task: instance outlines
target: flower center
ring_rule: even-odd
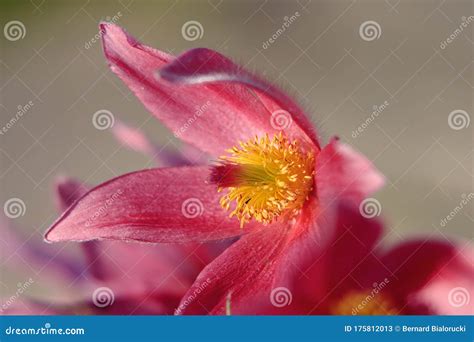
[[[234,206],[230,216],[235,216],[241,221],[241,227],[252,219],[267,225],[280,217],[287,219],[294,218],[300,211],[313,188],[314,164],[315,159],[313,152],[303,150],[297,140],[291,142],[281,133],[271,138],[266,135],[260,138],[256,137],[246,142],[239,142],[239,147],[235,146],[227,151],[231,155],[219,157],[219,165],[213,166],[211,174],[211,181],[218,185],[218,191],[229,190],[220,200],[221,206],[227,210]]]
[[[398,312],[395,305],[389,297],[381,293],[374,294],[373,292],[367,291],[353,291],[345,295],[334,304],[331,308],[331,314],[336,315],[396,315]]]

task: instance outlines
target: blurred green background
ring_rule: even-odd
[[[93,42],[99,20],[115,20],[144,43],[175,54],[191,48],[203,46],[218,50],[273,81],[294,96],[306,109],[325,143],[333,134],[367,155],[387,177],[387,186],[375,196],[381,206],[381,215],[387,224],[387,237],[383,243],[421,234],[451,238],[462,237],[472,239],[473,202],[469,201],[445,226],[440,223],[473,191],[473,123],[467,124],[473,114],[473,22],[468,18],[474,14],[472,1],[378,1],[310,1],[306,0],[290,1],[146,1],[142,0],[92,1],[1,0],[0,11],[2,29],[0,69],[1,105],[1,126],[5,126],[15,116],[19,106],[33,105],[0,138],[1,205],[13,197],[25,202],[25,213],[11,222],[37,241],[57,215],[53,197],[52,183],[58,175],[72,176],[91,184],[96,184],[123,173],[152,166],[152,160],[119,145],[109,130],[97,130],[92,123],[92,115],[103,108],[112,112],[115,118],[142,129],[156,142],[178,149],[180,142],[147,112],[140,103],[107,67],[99,42]],[[1,276],[1,293],[7,295],[14,292],[17,281],[24,281],[23,276],[5,270]],[[194,40],[184,39],[181,28],[189,21],[199,21],[202,36]],[[6,33],[6,26],[13,21],[21,22],[19,38]],[[453,129],[448,118],[452,112],[465,121]],[[299,13],[282,34],[277,32],[295,13]],[[372,120],[360,134],[353,133],[371,116]],[[360,28],[370,24],[375,31],[375,37]],[[273,43],[264,46],[273,35],[278,35]],[[2,260],[11,260],[12,255],[2,255]],[[373,114],[375,105],[379,113]]]

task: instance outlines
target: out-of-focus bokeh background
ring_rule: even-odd
[[[388,228],[387,242],[419,234],[436,236],[472,238],[473,218],[473,112],[473,50],[474,8],[471,0],[437,1],[364,0],[228,1],[223,0],[167,1],[124,0],[116,1],[2,0],[0,5],[1,27],[0,87],[1,91],[0,174],[2,207],[15,200],[20,209],[9,221],[31,239],[39,240],[57,215],[53,195],[53,183],[58,175],[72,176],[92,185],[124,173],[152,166],[152,160],[120,145],[108,129],[100,130],[93,125],[93,114],[102,110],[110,111],[116,121],[121,120],[144,131],[151,139],[170,148],[179,148],[180,142],[147,112],[140,103],[108,68],[97,38],[99,20],[114,21],[146,44],[176,54],[190,48],[203,46],[218,50],[277,83],[301,102],[318,128],[324,143],[334,134],[369,157],[387,177],[387,186],[375,196],[375,203]],[[15,292],[17,283],[26,280],[14,272],[1,273],[0,294],[5,295]],[[2,253],[2,266],[18,256]]]

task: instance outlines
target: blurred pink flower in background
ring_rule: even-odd
[[[449,241],[445,239],[420,238],[405,240],[389,248],[380,245],[385,232],[379,220],[366,218],[353,208],[342,205],[338,208],[337,221],[332,228],[321,233],[324,237],[320,245],[295,263],[298,272],[287,274],[284,288],[275,289],[270,296],[253,300],[241,313],[252,314],[265,314],[359,315],[445,315],[449,314],[470,315],[474,314],[474,308],[469,298],[474,289],[473,245],[465,241]]]

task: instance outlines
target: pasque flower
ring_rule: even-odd
[[[328,230],[322,232],[325,236],[320,245],[295,262],[297,272],[286,274],[286,294],[292,298],[281,305],[274,305],[278,295],[275,291],[272,296],[257,298],[239,313],[265,314],[364,315],[432,314],[441,315],[453,314],[462,315],[474,314],[474,308],[469,299],[474,292],[474,269],[473,264],[474,248],[470,242],[462,241],[450,241],[446,238],[436,239],[429,237],[404,240],[388,248],[381,243],[384,232],[382,225],[378,220],[365,218],[355,209],[342,204],[337,209],[339,213],[334,225]]]
[[[224,313],[227,295],[232,295],[232,307],[237,309],[250,294],[268,292],[277,285],[296,257],[304,255],[314,245],[320,226],[328,223],[316,219],[340,198],[355,205],[382,185],[383,179],[369,161],[335,138],[323,149],[310,122],[298,105],[283,92],[214,51],[207,49],[194,49],[175,57],[141,44],[116,25],[103,22],[100,26],[105,54],[111,68],[130,88],[150,112],[185,142],[192,144],[214,158],[210,165],[148,169],[120,176],[92,189],[76,202],[54,223],[45,236],[47,241],[85,241],[97,239],[150,242],[177,243],[193,241],[207,241],[241,236],[239,240],[203,270],[185,297],[186,304],[182,313]]]

